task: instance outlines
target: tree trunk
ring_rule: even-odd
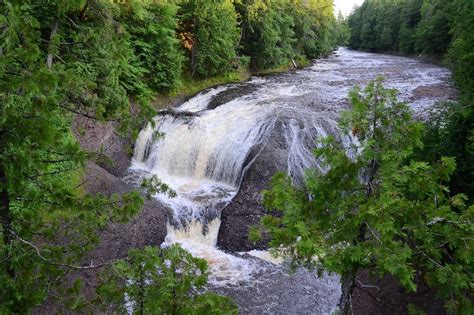
[[[0,164],[0,218],[2,226],[3,240],[3,246],[7,247],[11,245],[13,240],[12,227],[12,216],[11,216],[8,190],[7,185],[7,180],[3,164]],[[11,265],[11,256],[7,253],[5,260],[7,272],[12,279],[15,278],[15,272]],[[9,249],[6,250],[9,251]]]
[[[49,69],[52,67],[53,61],[52,44],[51,42],[53,38],[57,33],[58,29],[58,20],[56,20],[52,29],[49,41],[48,53],[47,58],[46,64]]]
[[[140,266],[140,280],[139,278],[140,283],[139,284],[140,288],[139,305],[139,309],[137,313],[141,315],[144,315],[144,307],[145,293],[146,287],[145,289],[144,271],[144,267],[142,266]]]
[[[339,304],[340,311],[342,315],[351,315],[353,314],[352,309],[352,296],[353,290],[355,286],[355,279],[356,275],[352,273],[350,275],[343,277],[342,282],[342,293]]]

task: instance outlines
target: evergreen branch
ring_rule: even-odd
[[[110,119],[100,118],[82,112],[76,109],[74,109],[65,105],[64,104],[73,100],[69,100],[59,104],[58,106],[61,108],[71,112],[85,117],[88,118],[99,121],[112,122],[118,122],[131,118],[131,116],[129,116],[121,118]]]
[[[78,169],[79,168],[75,167],[73,168],[56,170],[56,171],[49,172],[38,174],[31,176],[27,177],[31,180],[33,180],[37,178],[47,176],[54,175],[58,175],[58,174],[70,172],[74,171]]]
[[[435,265],[440,268],[444,268],[445,267],[430,257],[422,250],[419,247],[416,243],[413,243],[414,247],[426,258]]]
[[[82,270],[95,269],[110,265],[116,262],[118,260],[114,260],[96,265],[92,264],[83,266],[68,264],[55,262],[43,256],[42,252],[41,254],[41,249],[36,245],[22,238],[12,230],[10,230],[11,234],[15,236],[16,239],[22,243],[27,245],[32,248],[40,259],[46,263],[52,265],[69,268],[71,269]]]
[[[368,285],[363,283],[358,279],[357,278],[355,279],[358,284],[359,284],[360,288],[374,288],[378,290],[379,291],[383,291],[380,288],[380,287],[373,285]]]

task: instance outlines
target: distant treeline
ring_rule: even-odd
[[[454,68],[456,82],[463,91],[472,95],[474,88],[474,2],[470,0],[367,0],[349,16],[348,22],[351,32],[349,43],[350,48],[376,52],[400,52],[406,54],[424,54],[441,57],[446,56]]]

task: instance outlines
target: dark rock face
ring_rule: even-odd
[[[84,257],[82,264],[103,265],[108,266],[109,263],[126,257],[130,249],[148,246],[158,246],[163,242],[167,232],[166,224],[168,215],[167,209],[155,201],[146,201],[140,213],[128,223],[124,224],[110,224],[99,234],[100,238],[99,244]],[[86,168],[86,192],[93,194],[99,194],[108,195],[125,193],[134,189],[120,179],[111,174],[101,167],[93,163],[89,163]],[[84,285],[81,291],[87,299],[91,301],[96,297],[95,292],[97,288],[101,283],[99,275],[103,268],[88,269],[72,271],[63,281],[68,284],[72,284],[75,280],[79,279],[83,281]],[[36,309],[32,314],[59,314],[64,313],[64,306],[59,303],[48,302]],[[98,311],[92,304],[87,308],[80,313],[92,313],[96,314]],[[116,310],[109,309],[105,314],[113,314]]]
[[[198,116],[198,114],[193,112],[177,111],[176,111],[173,109],[169,108],[169,109],[160,110],[157,114],[159,115],[157,116],[164,116],[168,115],[173,117],[176,118],[181,118],[179,117],[187,118],[191,118],[197,116]]]
[[[158,246],[164,241],[167,231],[168,209],[155,200],[146,200],[140,213],[128,223],[124,224],[110,224],[101,234],[101,241],[99,245],[90,255],[97,261],[103,260],[107,261],[113,259],[125,257],[131,248],[142,247],[151,245]],[[86,173],[86,187],[89,193],[108,195],[125,193],[135,189],[120,179],[114,176],[99,166],[91,163],[87,166]]]
[[[356,283],[351,298],[352,310],[353,314],[366,314],[370,315],[387,314],[408,314],[408,305],[411,304],[422,310],[428,314],[447,314],[443,306],[444,302],[437,298],[435,289],[429,288],[420,275],[415,278],[418,287],[416,292],[412,293],[408,293],[399,282],[392,276],[388,275],[384,277],[372,276],[368,270],[362,270],[357,273]]]
[[[119,177],[123,176],[126,171],[129,167],[133,144],[131,139],[120,137],[117,132],[117,127],[115,123],[109,122],[103,123],[79,115],[75,117],[72,129],[82,149],[94,152],[100,152],[108,158],[95,162],[100,166],[106,170],[111,174]]]
[[[212,99],[207,108],[210,110],[212,110],[235,99],[251,93],[257,90],[257,86],[243,83],[236,86],[230,89],[228,89],[218,94]]]
[[[101,152],[108,158],[87,165],[86,172],[86,189],[88,193],[108,195],[128,193],[135,188],[128,184],[120,178],[125,174],[130,164],[132,143],[130,139],[120,137],[117,132],[115,123],[103,123],[81,116],[76,116],[73,126],[74,133],[84,151]],[[167,232],[166,225],[168,214],[168,209],[155,200],[146,201],[138,216],[126,224],[111,224],[101,235],[101,242],[97,249],[90,254],[100,261],[101,258],[110,259],[124,257],[130,248],[151,245],[158,245],[163,242]]]
[[[93,194],[100,194],[108,196],[115,194],[121,194],[129,192],[135,189],[120,178],[124,175],[130,165],[132,143],[130,139],[120,137],[117,132],[115,124],[110,122],[103,123],[81,116],[76,116],[73,126],[73,131],[81,147],[85,150],[95,152],[101,152],[108,158],[87,165],[85,174],[85,186],[88,193]],[[141,247],[149,245],[159,245],[163,242],[167,232],[166,224],[169,210],[158,202],[154,200],[146,200],[141,212],[127,224],[111,224],[101,234],[101,243],[90,255],[96,260],[109,260],[126,256],[129,249],[136,247]]]
[[[247,251],[253,249],[265,249],[269,239],[265,234],[261,241],[255,244],[248,238],[249,228],[254,225],[258,225],[261,219],[264,215],[269,214],[262,204],[262,197],[261,192],[268,187],[271,177],[279,171],[284,171],[286,168],[287,149],[285,140],[280,130],[281,124],[277,122],[271,134],[270,138],[262,146],[253,163],[250,163],[250,167],[245,171],[241,186],[239,191],[232,201],[222,210],[221,217],[221,224],[218,237],[217,245],[220,249],[231,252],[240,251]]]
[[[126,150],[128,141],[121,138],[117,135],[113,124],[109,123],[102,124],[83,117],[76,117],[72,128],[83,150],[96,151],[103,145],[104,152],[114,163],[106,163],[103,167],[91,162],[85,168],[85,189],[87,193],[94,195],[100,194],[107,196],[126,193],[136,189],[120,178],[128,168],[130,163],[130,157]],[[84,257],[82,264],[105,265],[117,259],[125,258],[130,249],[148,246],[159,246],[166,238],[169,210],[157,201],[153,200],[146,200],[139,214],[127,223],[123,224],[112,223],[99,233],[100,240],[98,245]],[[73,283],[75,279],[81,279],[84,284],[82,291],[86,298],[92,300],[95,296],[95,291],[100,283],[99,274],[102,268],[94,268],[74,271],[64,279],[65,283]],[[33,311],[34,314],[41,314],[64,313],[63,305],[48,301],[45,304]],[[92,307],[83,313],[97,313],[98,310]],[[114,313],[114,310],[108,310],[107,314]]]

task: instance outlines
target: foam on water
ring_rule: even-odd
[[[318,138],[332,135],[346,147],[357,144],[355,139],[340,134],[337,122],[340,111],[347,108],[347,93],[355,84],[364,85],[381,73],[387,78],[386,85],[400,90],[402,99],[412,102],[414,110],[424,110],[441,98],[415,95],[416,88],[446,84],[449,78],[449,71],[443,68],[400,57],[364,53],[340,49],[335,56],[315,62],[311,67],[279,76],[254,78],[243,85],[233,84],[210,89],[196,95],[175,110],[178,114],[157,117],[155,127],[148,125],[141,132],[136,143],[130,172],[141,178],[155,175],[177,192],[177,198],[170,198],[162,193],[154,196],[172,209],[173,215],[169,224],[165,245],[178,243],[193,254],[208,260],[212,273],[211,280],[212,286],[224,288],[244,282],[249,285],[266,270],[281,262],[265,251],[252,251],[238,256],[218,251],[216,244],[220,223],[220,211],[237,195],[244,173],[258,157],[270,137],[281,136],[283,141],[281,150],[286,151],[286,171],[298,183],[302,182],[305,169],[310,168],[325,172],[313,155],[313,150],[318,144]],[[244,91],[249,86],[248,93],[236,96],[213,109],[208,109],[209,103],[216,97],[238,86]],[[340,291],[331,289],[334,296],[328,296],[321,312],[328,312],[335,307]],[[326,277],[328,288],[337,287],[337,278]],[[185,112],[194,115],[178,115]],[[273,263],[262,263],[262,259]],[[158,137],[161,132],[164,136]]]
[[[168,234],[165,240],[165,246],[177,243],[190,252],[194,256],[205,259],[208,263],[211,271],[211,275],[209,280],[212,285],[221,286],[243,282],[247,282],[251,280],[252,274],[258,270],[259,266],[252,261],[237,257],[226,253],[217,249],[216,246],[217,235],[220,225],[220,219],[214,219],[205,226],[197,221],[193,221],[184,228],[178,228],[168,224]],[[205,234],[202,230],[206,230]]]

